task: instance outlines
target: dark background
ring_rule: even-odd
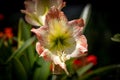
[[[88,23],[87,28],[84,34],[85,34],[88,40],[88,46],[89,44],[88,50],[89,48],[89,54],[93,54],[97,56],[98,60],[97,68],[98,67],[106,65],[115,64],[119,64],[120,62],[120,55],[119,57],[120,51],[120,43],[112,41],[110,38],[113,37],[114,34],[119,33],[120,33],[120,15],[119,2],[116,0],[109,1],[109,0],[105,2],[105,0],[65,0],[66,2],[66,6],[63,10],[68,18],[70,20],[74,19],[79,18],[80,15],[82,10],[87,3],[88,5],[88,3],[92,5],[92,9],[90,18]],[[19,11],[22,9],[24,9],[24,0],[0,0],[0,14],[2,14],[4,15],[4,19],[2,20],[0,20],[0,31],[4,30],[2,29],[9,26],[14,28],[12,29],[16,30],[13,32],[16,33],[18,24],[19,18],[22,17],[24,18],[24,14],[23,14]]]
[[[103,19],[106,21],[107,21],[108,26],[111,26],[108,28],[112,28],[110,29],[115,31],[112,32],[114,32],[118,31],[120,13],[119,15],[120,11],[119,13],[119,2],[116,0],[109,1],[101,0],[63,0],[67,2],[66,5],[66,6],[64,9],[67,9],[66,11],[66,13],[69,17],[69,14],[76,14],[72,17],[75,18],[76,18],[76,15],[77,17],[79,13],[74,12],[71,10],[74,10],[75,8],[75,10],[80,12],[82,10],[78,8],[82,8],[88,3],[92,4],[92,12],[96,14],[103,16],[101,17],[106,17],[107,20]],[[15,21],[19,19],[17,18],[20,17],[22,15],[20,11],[22,9],[24,9],[24,0],[0,0],[0,13],[4,14],[5,17],[3,23],[0,24],[3,26],[13,25],[14,22],[16,24],[17,21]],[[70,12],[72,13],[67,13],[67,11],[68,10],[72,11]],[[66,7],[71,7],[69,8],[71,9],[68,9]],[[73,8],[75,7],[73,6],[79,6],[77,7]],[[70,19],[72,19],[71,17]],[[115,27],[112,27],[113,26]]]
[[[78,15],[81,11],[82,9],[80,8],[82,8],[88,3],[92,4],[92,13],[94,13],[93,17],[94,15],[95,17],[99,15],[101,16],[101,19],[102,17],[104,21],[106,21],[105,23],[110,30],[112,30],[113,33],[119,32],[119,20],[120,16],[119,12],[120,14],[119,9],[119,2],[117,0],[107,1],[105,3],[105,0],[63,0],[67,2],[67,4],[64,11],[65,11],[69,19],[75,18],[76,18],[80,15]],[[17,24],[19,17],[20,17],[24,14],[21,14],[20,10],[23,9],[24,9],[24,0],[0,0],[0,13],[3,14],[4,14],[4,20],[2,21],[0,21],[0,28],[2,27],[9,26],[13,26]],[[71,17],[71,15],[73,15],[72,18]],[[94,25],[96,23],[95,21]],[[72,12],[67,12],[70,11]]]

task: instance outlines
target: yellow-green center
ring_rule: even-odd
[[[63,23],[62,25],[62,23],[57,21],[53,21],[50,25],[50,27],[48,37],[48,43],[47,47],[52,51],[65,51],[65,50],[73,45],[73,42],[75,42],[73,36],[72,37],[72,32],[68,27],[68,26]]]
[[[63,51],[65,48],[70,46],[70,42],[68,40],[70,39],[70,35],[67,35],[63,34],[65,35],[60,35],[56,36],[52,35],[49,35],[49,41],[50,45],[48,46],[50,46],[50,50],[52,50]]]

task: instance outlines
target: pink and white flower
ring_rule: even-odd
[[[21,12],[26,14],[25,17],[26,21],[30,24],[36,26],[40,26],[44,25],[45,19],[45,17],[47,13],[52,6],[54,6],[58,9],[60,10],[61,9],[65,6],[65,2],[62,1],[64,0],[28,0],[24,2],[26,10],[21,10]]]
[[[36,44],[36,50],[39,55],[40,56],[44,57],[44,59],[52,62],[56,65],[58,65],[68,74],[69,74],[66,67],[65,61],[70,59],[71,58],[82,57],[80,56],[86,55],[87,51],[88,51],[87,46],[87,41],[86,37],[82,34],[82,31],[84,27],[84,22],[82,18],[70,21],[69,22],[63,12],[58,9],[55,7],[51,7],[51,8],[47,14],[46,15],[45,21],[45,25],[37,29],[33,28],[31,31],[36,34],[37,38],[38,38],[38,42]]]

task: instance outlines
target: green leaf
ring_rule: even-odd
[[[23,66],[23,65],[18,58],[14,58],[12,62],[13,63],[13,67],[11,68],[13,68],[13,72],[14,76],[13,78],[15,78],[17,80],[27,80],[27,76],[28,77],[26,72]]]
[[[29,24],[25,23],[25,21],[21,18],[19,21],[19,23],[18,28],[19,26],[18,31],[18,48],[19,48],[23,45],[21,44],[25,44],[24,43],[27,39],[31,38],[31,31],[29,30],[33,27]],[[30,66],[32,67],[34,63],[35,59],[34,53],[35,51],[33,50],[35,50],[33,46],[29,46],[26,51],[26,53],[28,57],[29,63],[30,61]]]
[[[103,67],[97,68],[96,70],[92,70],[92,71],[84,75],[77,80],[88,80],[91,76],[96,75],[94,76],[101,74],[105,72],[108,72],[112,70],[120,69],[120,64],[116,65],[111,65]]]
[[[14,56],[20,57],[21,56],[23,51],[31,45],[35,40],[36,39],[34,35],[33,37],[32,37],[26,41],[25,42],[22,46],[15,51],[8,59],[6,62],[7,63],[12,60],[12,58],[16,57]]]
[[[25,23],[23,19],[21,18],[20,18],[18,26],[18,49],[24,42],[25,41],[31,37],[31,31],[29,30],[33,27],[29,24]]]
[[[22,34],[22,28],[21,30],[22,23],[22,19],[20,19],[18,25],[18,49],[22,44],[23,43],[21,39],[22,37],[21,38]]]
[[[85,72],[87,72],[91,67],[92,69],[93,65],[91,62],[90,64],[86,64],[88,65],[81,67],[83,68],[78,69],[77,72],[78,76],[81,76],[85,74]]]
[[[0,49],[2,47],[4,39],[2,38],[0,38]]]
[[[91,13],[91,5],[89,4],[87,4],[84,8],[80,16],[80,18],[83,18],[85,25],[82,33],[84,33],[86,28],[86,26],[89,20]]]
[[[42,66],[37,68],[36,67],[36,71],[35,69],[33,80],[47,80],[50,73],[50,63],[43,60],[44,59],[40,57],[38,61],[38,65],[39,64]]]
[[[35,47],[34,49],[35,45],[31,46],[29,46],[26,51],[27,51],[28,60],[29,60],[31,68],[32,68],[36,59],[35,52]]]
[[[26,73],[29,74],[30,72],[30,68],[31,70],[30,66],[29,61],[26,55],[27,54],[25,54],[21,56],[20,59],[21,63],[22,63],[24,68],[25,68]]]
[[[111,36],[111,40],[116,42],[120,42],[120,34],[118,33],[116,34],[112,37]]]

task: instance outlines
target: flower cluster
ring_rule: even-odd
[[[97,63],[97,57],[94,55],[88,55],[90,56],[85,56],[84,58],[84,62],[82,58],[81,60],[80,58],[74,60],[73,62],[73,66],[75,69],[79,69],[81,67],[90,63],[92,63],[94,65],[98,64]]]
[[[4,38],[8,39],[13,38],[13,31],[11,27],[6,27],[5,29],[4,27],[4,32],[0,32],[0,38]]]
[[[65,6],[65,2],[64,2],[61,0],[34,0],[30,1],[25,1],[25,4],[26,10],[21,10],[22,12],[26,14],[25,18],[28,23],[35,26],[40,26],[40,27],[36,29],[34,28],[31,29],[32,32],[36,34],[38,41],[36,44],[36,50],[38,54],[46,60],[51,61],[53,64],[58,65],[69,75],[69,73],[67,70],[65,62],[70,59],[80,57],[86,55],[87,51],[88,51],[87,46],[87,40],[85,36],[82,32],[85,24],[83,19],[82,18],[69,21],[68,22],[67,18],[64,13],[64,12],[60,10]]]

